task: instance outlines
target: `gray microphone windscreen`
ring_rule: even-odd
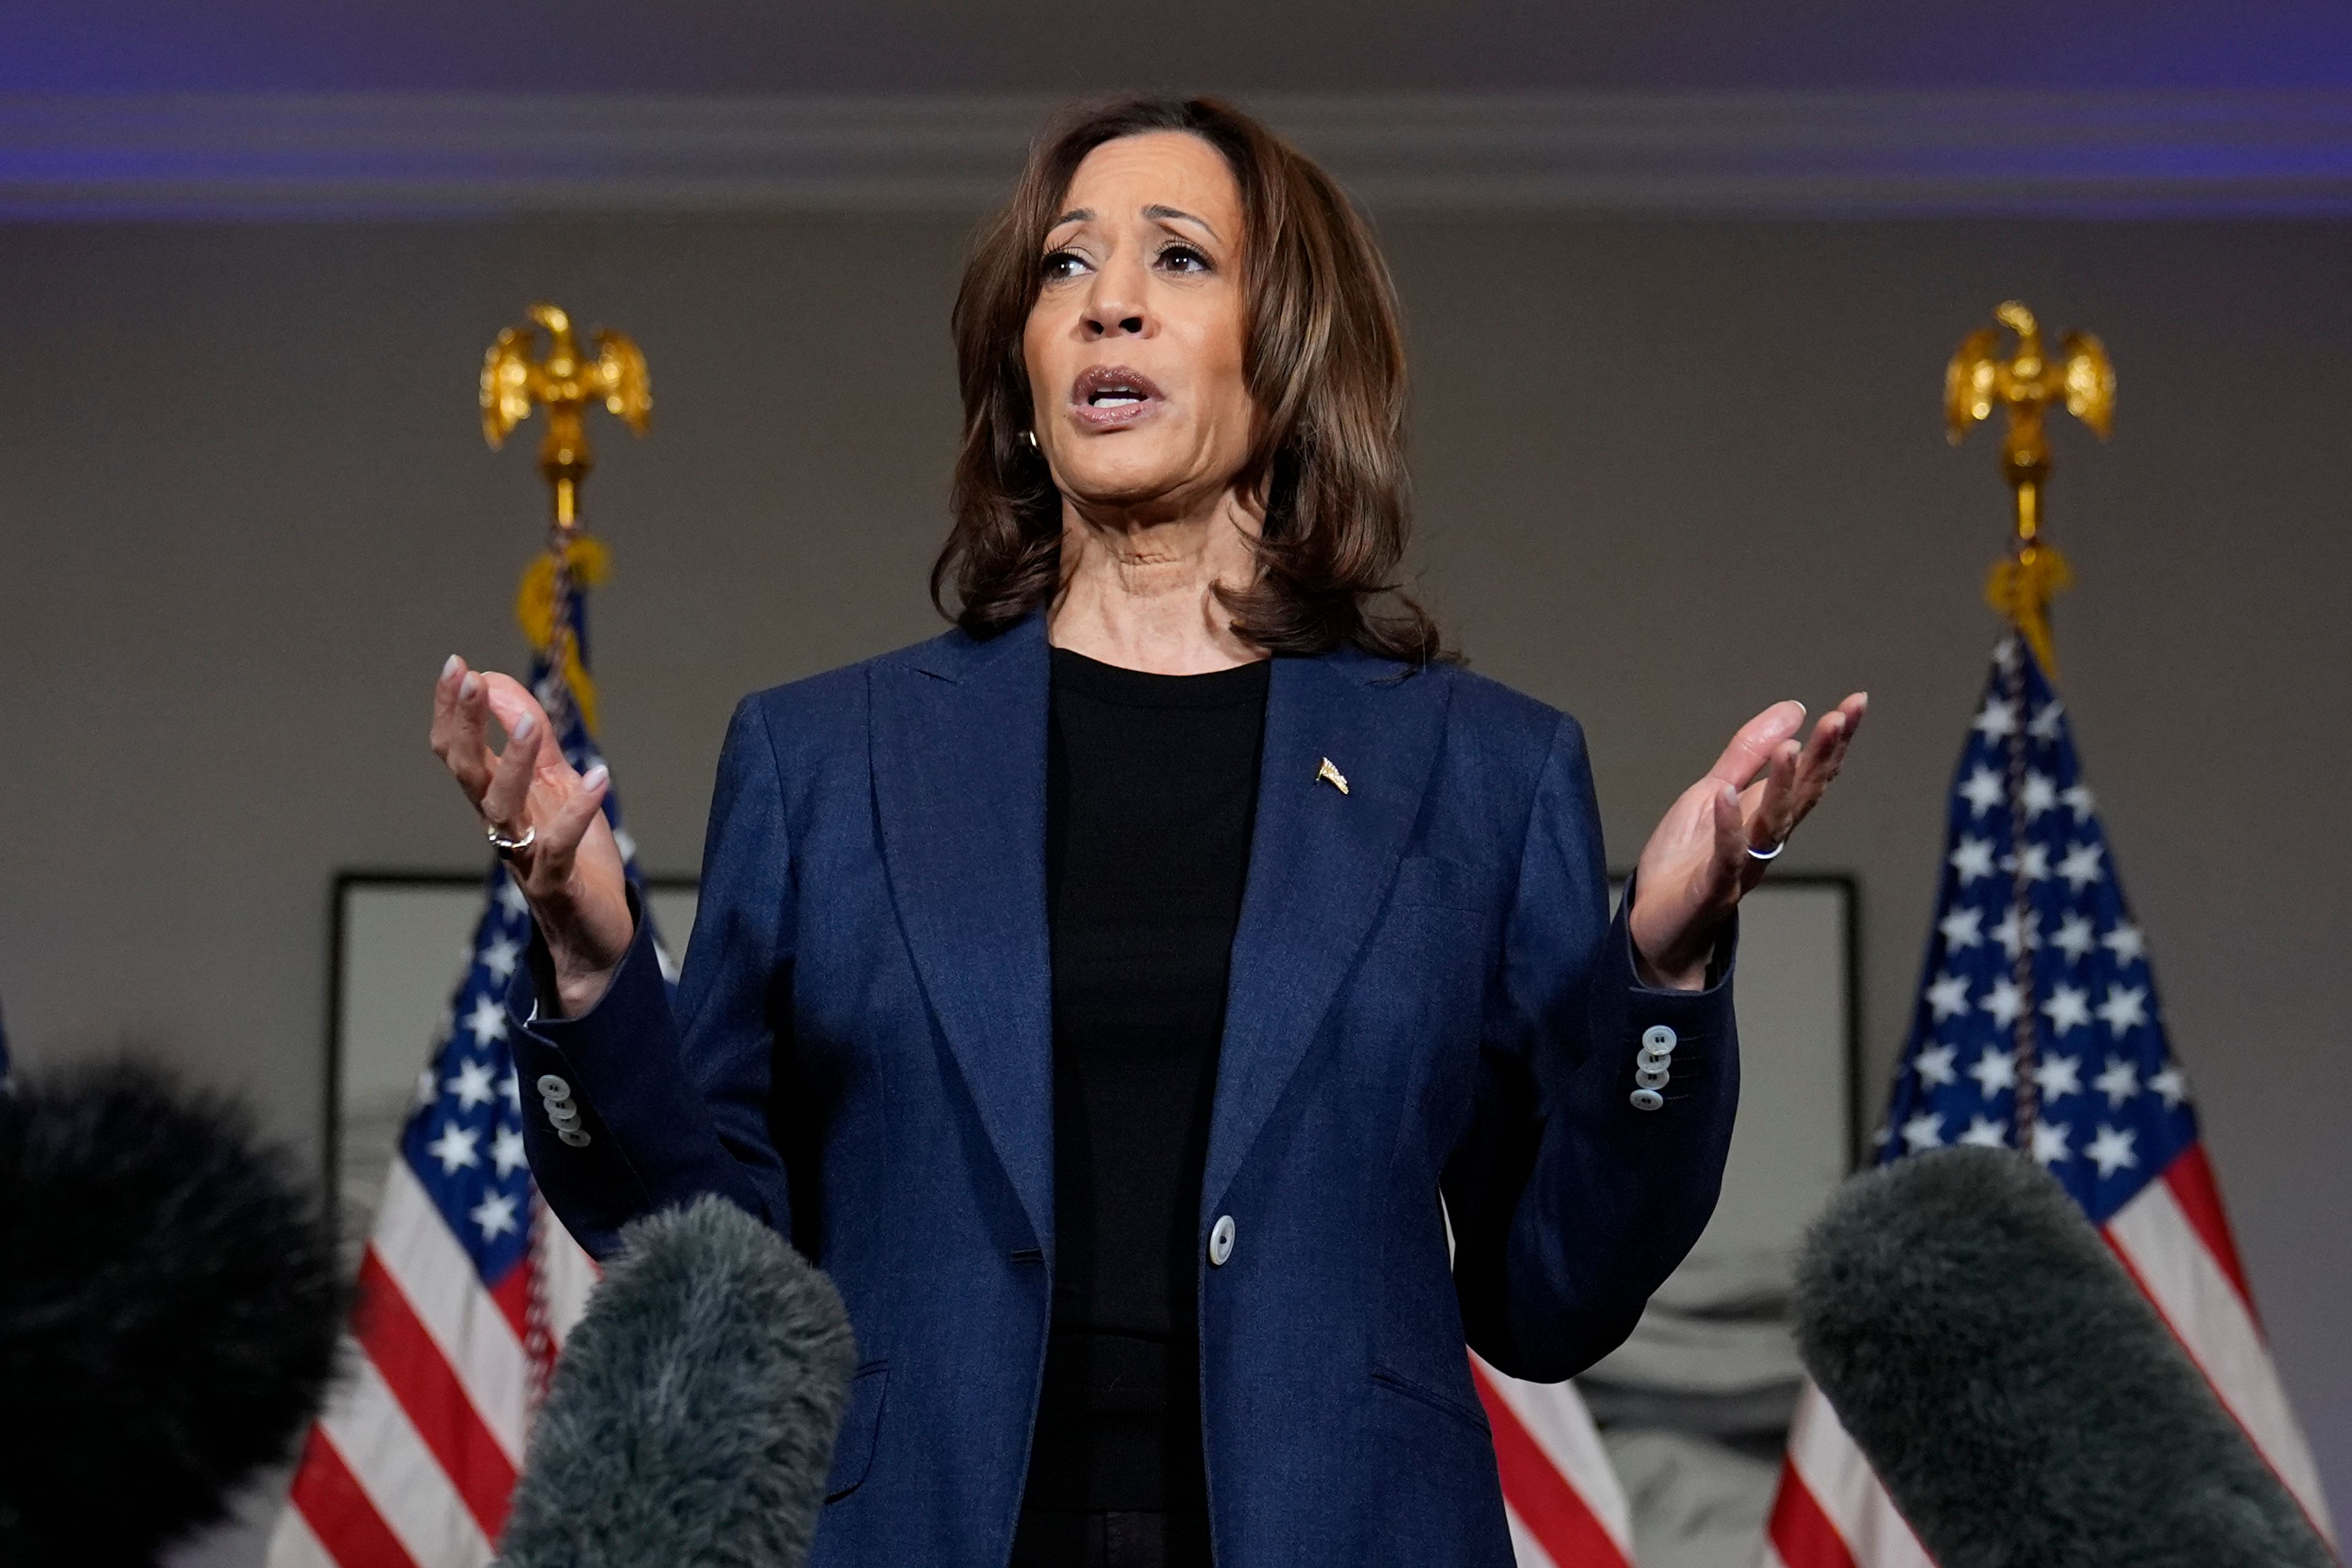
[[[1812,1227],[1797,1263],[1797,1337],[1805,1365],[1939,1568],[2326,1568],[2335,1560],[2149,1304],[2064,1190],[2021,1155],[2007,1150],[1965,1146],[1907,1158],[1847,1183]]]
[[[633,1223],[564,1348],[532,1434],[502,1541],[500,1563],[517,1568],[798,1568],[809,1552],[856,1352],[845,1309],[832,1283],[767,1226],[719,1197],[708,1198]]]

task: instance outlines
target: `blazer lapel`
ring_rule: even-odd
[[[1227,1007],[1202,1189],[1203,1219],[1214,1211],[1318,1028],[1371,926],[1422,805],[1444,731],[1447,683],[1364,655],[1343,653],[1315,658],[1277,658],[1271,673],[1258,804],[1242,910],[1234,946]],[[1327,760],[1348,787],[1319,775]]]
[[[1042,620],[1034,616],[983,645],[955,633],[874,666],[869,678],[873,781],[881,840],[892,893],[917,969],[982,1121],[1041,1245],[1050,1245],[1053,1215],[1050,945],[1045,893],[1048,667]]]

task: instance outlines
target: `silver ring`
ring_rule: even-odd
[[[1759,862],[1768,862],[1778,858],[1787,847],[1788,839],[1784,837],[1780,843],[1773,845],[1769,850],[1760,850],[1752,846],[1748,846],[1746,851],[1749,858]]]
[[[489,843],[501,858],[511,858],[514,853],[530,847],[535,840],[536,831],[535,825],[528,826],[521,837],[510,838],[502,835],[496,824],[485,823],[486,832]]]

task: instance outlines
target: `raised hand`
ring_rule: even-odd
[[[1654,831],[1639,859],[1629,924],[1637,959],[1647,983],[1682,989],[1699,987],[1722,921],[1765,873],[1766,863],[1816,805],[1837,773],[1867,708],[1867,693],[1854,693],[1820,719],[1809,741],[1799,743],[1806,710],[1795,700],[1774,704],[1744,725],[1706,775],[1680,795]]]
[[[620,851],[601,808],[610,781],[601,763],[583,776],[571,768],[539,702],[522,684],[497,671],[472,672],[453,654],[436,684],[431,743],[489,830],[520,847],[503,851],[512,877],[530,906],[553,962],[560,996],[561,1012],[572,1016],[593,1005],[625,955],[634,934]],[[487,728],[493,716],[509,739],[502,754],[489,751]]]

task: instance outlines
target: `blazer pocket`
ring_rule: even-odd
[[[1370,1376],[1376,1386],[1418,1402],[1470,1427],[1491,1441],[1491,1426],[1483,1408],[1465,1405],[1458,1399],[1438,1392],[1382,1367],[1373,1366]]]
[[[827,1480],[825,1502],[830,1503],[848,1495],[863,1483],[871,1467],[887,1384],[887,1361],[862,1365],[854,1374],[835,1448],[832,1468]]]
[[[1469,865],[1443,857],[1410,856],[1401,860],[1391,900],[1393,905],[1442,908],[1483,914],[1486,911],[1488,902],[1480,896],[1477,876]]]

